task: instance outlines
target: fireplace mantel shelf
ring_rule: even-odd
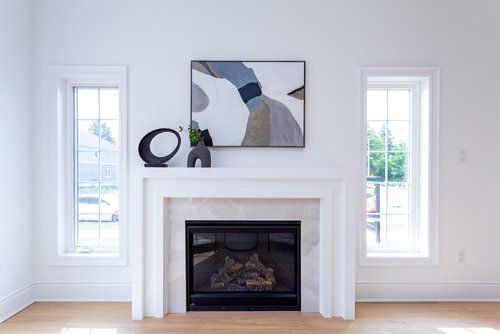
[[[212,179],[281,179],[326,180],[337,180],[339,181],[344,179],[344,168],[339,166],[333,166],[331,167],[224,167],[202,168],[171,167],[161,168],[142,168],[140,174],[142,178],[153,178]]]

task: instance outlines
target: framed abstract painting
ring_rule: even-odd
[[[218,147],[305,147],[305,61],[191,61],[191,126],[203,131],[206,144]]]

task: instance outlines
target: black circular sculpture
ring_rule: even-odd
[[[152,131],[145,135],[141,140],[138,148],[139,154],[143,161],[146,162],[145,167],[169,167],[166,163],[168,161],[177,153],[180,147],[181,142],[181,138],[178,132],[172,129],[168,128],[161,128]],[[175,149],[169,154],[163,157],[159,157],[155,155],[151,151],[150,146],[153,139],[159,134],[166,132],[173,133],[177,138],[177,144]]]

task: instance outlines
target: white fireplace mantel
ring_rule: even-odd
[[[135,203],[130,207],[131,230],[131,260],[133,272],[132,287],[132,319],[142,319],[146,316],[162,317],[167,313],[168,307],[167,257],[165,251],[169,239],[166,221],[165,198],[226,198],[255,199],[319,199],[320,203],[319,236],[319,311],[325,317],[340,317],[347,319],[354,319],[354,257],[355,243],[354,224],[346,222],[346,188],[343,168],[337,167],[301,168],[277,167],[271,168],[139,168],[131,172],[130,203]]]

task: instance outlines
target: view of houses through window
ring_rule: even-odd
[[[97,249],[117,250],[119,241],[119,223],[120,219],[119,204],[119,94],[118,88],[102,87],[74,87],[75,125],[75,215],[74,242],[76,247],[92,250]]]

